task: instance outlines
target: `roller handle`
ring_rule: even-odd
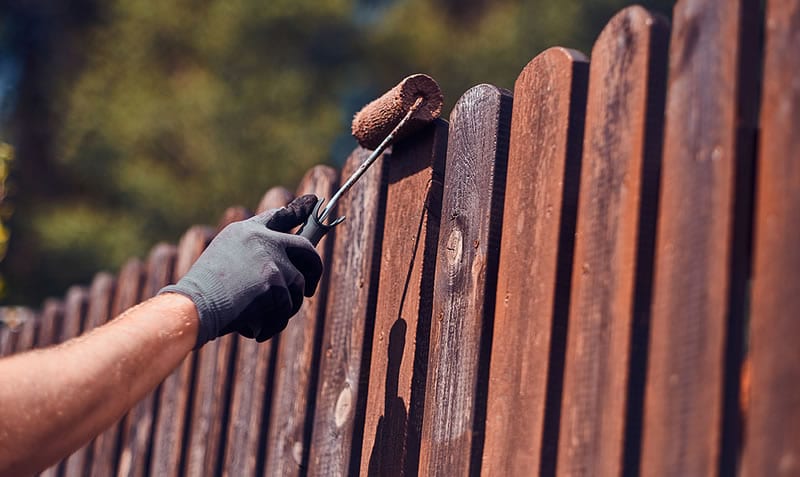
[[[344,221],[345,217],[340,217],[328,225],[322,223],[319,218],[319,210],[325,199],[318,199],[316,205],[304,224],[298,232],[298,235],[308,239],[315,247],[327,233],[337,225]]]

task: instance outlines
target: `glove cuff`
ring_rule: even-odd
[[[194,349],[196,350],[217,337],[221,328],[221,323],[225,322],[225,316],[233,311],[233,305],[223,284],[214,273],[203,270],[196,270],[197,277],[183,277],[177,284],[165,286],[157,294],[168,293],[180,293],[193,301],[197,309],[199,319],[198,334]],[[202,283],[206,286],[202,290],[197,283]]]

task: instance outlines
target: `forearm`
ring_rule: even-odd
[[[0,360],[0,475],[27,475],[42,469],[79,448],[112,424],[155,387],[182,361],[196,342],[198,321],[195,306],[189,299],[177,294],[163,294],[129,310],[118,318],[80,337],[55,347],[30,352]]]

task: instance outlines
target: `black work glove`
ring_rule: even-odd
[[[313,245],[305,238],[287,233],[293,228],[305,222],[317,201],[314,195],[305,195],[294,200],[285,208],[271,210],[246,220],[230,224],[221,231],[178,284],[166,286],[159,293],[175,292],[185,295],[195,303],[199,317],[199,330],[195,349],[220,336],[236,330],[248,338],[265,341],[284,329],[290,319],[301,307],[304,295],[310,297],[314,293],[322,273],[323,265]]]

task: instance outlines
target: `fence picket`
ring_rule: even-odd
[[[229,362],[232,358],[231,354],[235,352],[235,336],[227,335],[208,343],[195,353],[196,357],[193,401],[189,417],[187,439],[186,475],[206,475],[210,473],[219,474],[217,466],[221,463],[222,441],[225,429],[224,412],[227,408],[227,395],[225,389],[230,385],[229,374]],[[231,207],[224,212],[218,230],[235,221],[244,220],[252,215],[244,207]],[[203,247],[195,249],[193,257],[180,272],[185,273],[213,236],[215,231],[209,229],[204,239]]]
[[[628,458],[632,469],[638,469],[638,452],[626,452],[638,447],[644,379],[641,363],[645,361],[651,291],[653,254],[663,121],[667,43],[669,29],[666,21],[637,5],[620,11],[602,31],[592,51],[586,117],[567,339],[557,467],[557,475],[589,473],[612,476],[621,474]],[[636,435],[625,436],[628,429]]]
[[[360,463],[360,445],[363,428],[367,378],[372,341],[381,249],[380,244],[386,193],[385,168],[391,157],[386,153],[339,203],[338,214],[347,217],[347,221],[337,227],[332,253],[334,258],[329,269],[330,281],[327,308],[322,341],[322,350],[311,444],[309,474],[314,475],[354,475]],[[357,147],[346,163],[340,176],[343,182],[366,159],[370,151]]]
[[[277,346],[274,383],[274,393],[271,400],[266,447],[266,475],[299,476],[308,466],[308,460],[322,329],[329,274],[325,272],[314,296],[305,300],[300,310],[289,322],[286,329],[282,331]],[[298,188],[298,196],[309,193],[325,198],[330,198],[337,184],[338,174],[332,168],[325,166],[315,166],[306,173]],[[327,270],[330,256],[329,250],[334,232],[322,240],[317,247]]]
[[[489,354],[491,345],[497,273],[512,103],[511,93],[489,85],[479,85],[467,91],[457,102],[450,117],[447,152],[448,167],[444,177],[442,215],[447,218],[440,223],[430,336],[430,348],[420,458],[420,475],[478,475],[485,431]]]
[[[56,337],[60,335],[64,311],[63,303],[59,300],[51,298],[44,301],[40,315],[40,324],[38,328],[36,339],[36,348],[43,348],[51,345],[56,341]]]
[[[95,276],[89,289],[82,332],[87,332],[105,323],[108,319],[115,284],[114,279],[109,273],[101,272]],[[66,477],[86,475],[91,468],[94,440],[68,457],[65,461],[62,476]]]
[[[442,182],[444,177],[447,134],[447,123],[440,120],[407,141],[395,144],[386,174],[388,182],[380,274],[370,366],[366,413],[360,470],[361,475],[415,475],[418,467],[432,301],[432,291],[441,207]]]
[[[557,436],[557,420],[569,293],[572,252],[589,62],[581,52],[559,48],[552,48],[535,57],[521,73],[515,84],[511,128],[502,238],[500,251],[488,396],[486,431],[482,469],[486,475],[521,475],[549,468],[552,474]],[[556,417],[555,426],[546,426],[549,417]]]
[[[190,353],[175,370],[162,382],[158,407],[158,416],[154,424],[154,438],[150,474],[155,475],[179,475],[184,446],[184,429],[191,404],[190,400],[192,377],[197,353]],[[188,229],[179,242],[174,266],[170,282],[175,283],[186,273],[205,248],[213,235],[213,228],[198,225]]]
[[[800,16],[800,2],[788,0],[768,0],[766,14],[766,38],[756,205],[754,267],[749,341],[750,387],[746,389],[749,405],[746,409],[746,432],[743,461],[743,474],[752,477],[768,475],[785,476],[800,474],[800,350],[797,344],[800,328],[798,313],[800,309],[800,252],[797,247],[797,234],[800,229],[800,139],[796,131],[800,123],[800,87],[797,80],[800,75],[800,37],[797,20]]]
[[[648,365],[641,470],[652,475],[733,475],[739,434],[738,384],[749,257],[750,205],[755,108],[758,97],[755,76],[760,68],[756,52],[759,40],[753,23],[759,18],[759,2],[752,0],[680,0],[674,7],[657,237],[649,361]]]
[[[139,259],[131,259],[123,265],[119,273],[116,286],[110,305],[109,319],[116,318],[125,310],[138,303],[144,276],[144,266]],[[97,437],[93,444],[93,456],[89,475],[95,476],[110,476],[115,475],[119,458],[120,430],[124,421],[123,418]]]
[[[118,476],[140,477],[148,473],[152,452],[153,428],[157,415],[160,386],[134,406],[125,418],[122,434],[122,442],[118,466]],[[170,282],[177,253],[175,246],[161,243],[153,248],[147,261],[147,272],[140,295],[142,301],[149,299]]]
[[[259,465],[263,465],[263,455],[259,457],[263,429],[267,427],[267,414],[272,393],[277,336],[263,343],[238,336],[237,351],[234,365],[227,434],[222,471],[223,476],[246,477],[256,477]],[[269,190],[261,199],[256,213],[284,206],[292,200],[293,194],[283,187],[276,187]]]

